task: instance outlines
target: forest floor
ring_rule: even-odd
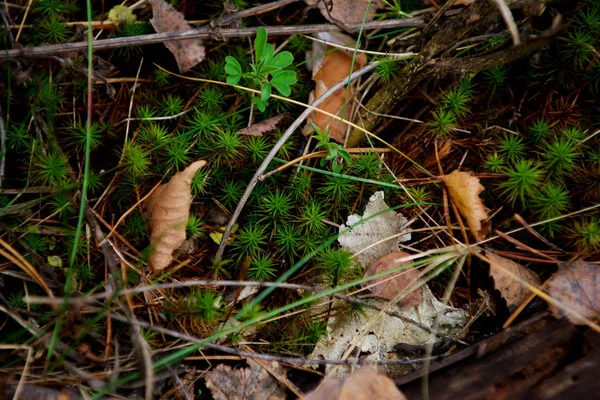
[[[600,302],[600,53],[600,1],[467,0],[440,2],[419,0],[245,1],[144,0],[137,2],[49,0],[16,0],[0,5],[3,26],[0,65],[0,398],[141,398],[186,399],[299,398],[310,392],[325,378],[346,378],[341,394],[312,394],[310,398],[342,399],[357,390],[370,397],[401,396],[379,373],[391,377],[408,398],[472,398],[584,396],[596,389],[591,368],[597,366]]]

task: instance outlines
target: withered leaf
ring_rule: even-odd
[[[375,295],[392,301],[398,295],[403,293],[404,297],[396,304],[403,307],[413,307],[423,302],[422,288],[420,287],[409,293],[405,292],[419,280],[419,272],[412,267],[362,283],[362,288],[376,284],[376,286],[370,287],[370,291]],[[408,253],[402,252],[393,252],[375,261],[365,273],[364,276],[367,277],[395,269],[410,263],[397,260],[410,255]]]
[[[285,391],[271,375],[255,361],[248,359],[249,368],[233,368],[229,366],[221,364],[209,372],[205,375],[206,385],[211,392],[215,400],[267,399],[272,400],[285,399]],[[271,362],[272,367],[283,375],[285,374],[282,368],[275,362]]]
[[[479,196],[485,189],[479,182],[479,178],[475,177],[469,172],[464,172],[456,170],[451,173],[441,177],[448,190],[453,201],[457,207],[461,215],[467,220],[467,224],[474,238],[478,241],[483,240],[490,230],[491,224],[489,221],[489,217]]]
[[[317,6],[323,16],[329,21],[334,23],[340,21],[345,24],[352,23],[358,23],[362,22],[367,12],[367,21],[373,20],[373,15],[378,8],[383,8],[385,4],[380,0],[373,0],[369,9],[367,9],[370,0],[332,0],[331,3],[329,1],[305,0],[306,4],[313,5],[318,2]],[[330,7],[329,10],[325,7]]]
[[[160,272],[168,266],[172,259],[172,254],[184,241],[186,237],[186,226],[193,197],[191,193],[191,182],[196,172],[207,163],[203,160],[198,160],[191,164],[184,170],[174,175],[169,182],[158,187],[148,201],[147,208],[149,219],[149,224],[151,235],[149,240],[153,250],[149,260],[150,269],[154,272]]]
[[[549,295],[568,309],[575,311],[585,317],[591,319],[596,319],[600,318],[600,279],[599,266],[591,263],[588,263],[581,259],[571,262],[560,264],[558,271],[548,280],[547,286]],[[584,324],[584,321],[550,303],[550,308],[554,315],[559,318],[566,315],[573,324]]]
[[[315,390],[304,397],[304,400],[403,400],[407,399],[399,390],[394,383],[392,379],[378,373],[374,367],[365,367],[342,380],[338,380],[327,378],[323,380]]]
[[[399,243],[409,241],[411,237],[410,231],[399,236],[395,236],[407,230],[408,220],[401,214],[391,210],[384,200],[384,191],[376,191],[369,199],[362,216],[355,214],[349,215],[345,224],[340,225],[339,230],[340,234],[338,240],[342,247],[349,252],[358,253],[356,258],[365,269],[378,259],[394,251],[400,251]]]
[[[152,0],[152,5],[153,17],[150,21],[157,33],[176,32],[191,30],[192,28],[185,19],[182,13],[174,9],[172,5],[163,0]],[[164,42],[165,46],[169,49],[176,59],[180,72],[185,73],[202,61],[205,57],[205,48],[201,39],[187,39],[183,40],[175,40]]]
[[[314,41],[312,51],[313,56],[322,55],[312,61],[312,78],[315,83],[315,88],[309,98],[309,104],[319,98],[342,79],[348,77],[351,70],[355,71],[367,64],[365,53],[357,53],[352,64],[353,52],[340,49]],[[332,139],[340,143],[344,143],[348,126],[340,121],[322,113],[314,112],[307,118],[307,124],[303,131],[305,135],[313,134],[312,121],[320,130],[330,127],[328,132]],[[345,87],[339,89],[323,102],[317,108],[335,115],[342,116],[346,119],[350,117],[352,109],[352,100],[354,92],[353,84],[347,94]],[[354,42],[353,38],[338,32],[318,33],[314,35],[319,39],[340,45],[347,45]]]
[[[509,309],[513,309],[517,307],[528,298],[532,291],[503,271],[507,270],[515,275],[523,281],[537,287],[540,285],[540,280],[537,274],[523,266],[511,260],[489,251],[485,251],[485,256],[490,262],[490,276],[493,278],[495,287],[506,301]]]
[[[277,116],[276,116],[260,122],[253,124],[246,128],[240,130],[236,133],[240,135],[258,136],[262,136],[263,133],[269,132],[275,130],[277,125],[287,114],[282,114]]]

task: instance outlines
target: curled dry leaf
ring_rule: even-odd
[[[415,268],[411,267],[406,269],[362,283],[362,288],[370,286],[370,291],[375,295],[389,300],[393,300],[399,295],[404,295],[397,304],[403,307],[411,307],[420,304],[423,300],[422,289],[419,287],[409,293],[405,293],[410,287],[414,287],[415,283],[419,281],[419,273]],[[410,254],[404,252],[393,252],[375,261],[365,273],[366,277],[392,270],[410,263],[398,261]]]
[[[173,251],[180,247],[186,237],[186,225],[189,218],[189,212],[193,197],[191,193],[191,182],[196,172],[207,163],[203,160],[197,160],[184,170],[174,175],[169,182],[158,187],[148,201],[147,207],[151,235],[150,242],[153,250],[148,263],[153,272],[160,272],[170,264]]]
[[[372,367],[365,367],[342,380],[325,378],[315,390],[304,397],[304,400],[406,400],[406,398],[399,390],[391,379],[383,375],[378,373],[376,369]]]
[[[313,6],[316,2],[318,8],[323,16],[329,21],[334,23],[341,22],[345,24],[352,23],[361,23],[367,13],[367,21],[371,21],[376,10],[384,7],[385,4],[380,0],[368,1],[370,0],[334,0],[330,2],[315,0],[304,0],[307,4]],[[367,8],[370,4],[370,8]]]
[[[506,301],[509,309],[514,309],[529,297],[531,291],[521,283],[509,275],[504,271],[509,271],[523,281],[537,287],[540,285],[540,279],[534,272],[519,264],[511,260],[493,253],[489,251],[485,251],[485,255],[490,264],[490,276],[493,278],[495,287]]]
[[[589,319],[600,319],[600,273],[598,265],[585,262],[582,258],[575,261],[566,263],[560,265],[558,271],[548,280],[547,287],[549,295],[568,309],[576,312]],[[585,322],[570,313],[551,304],[550,308],[554,315],[558,318],[566,315],[573,324],[584,324]]]
[[[472,173],[455,170],[450,174],[441,177],[449,192],[453,202],[455,203],[461,215],[467,220],[467,224],[474,238],[478,241],[483,240],[490,230],[491,224],[489,221],[489,217],[479,196],[485,189],[479,182],[479,178],[472,176]]]
[[[153,17],[150,21],[157,33],[177,32],[191,30],[192,28],[187,22],[183,14],[176,10],[164,0],[151,0]],[[205,48],[201,39],[187,39],[183,40],[173,40],[164,42],[165,46],[169,49],[176,59],[180,72],[185,73],[202,61],[205,57]]]
[[[265,133],[275,130],[277,125],[287,114],[282,114],[254,124],[253,124],[246,128],[240,130],[236,134],[242,135],[257,136],[261,136]]]
[[[357,53],[354,58],[353,46],[354,38],[338,32],[329,33],[318,33],[314,35],[319,39],[340,45],[351,46],[351,50],[342,50],[313,40],[312,54],[319,57],[312,61],[312,78],[315,83],[315,88],[309,98],[309,104],[320,97],[330,88],[349,75],[350,71],[355,71],[367,64],[366,54],[362,53]],[[332,139],[340,143],[345,143],[347,125],[323,113],[314,112],[307,118],[307,124],[303,131],[306,136],[314,132],[311,122],[322,130],[329,126],[329,133]],[[352,86],[346,95],[346,87],[339,89],[326,100],[317,107],[322,110],[347,119],[352,115],[352,100],[354,96],[354,86]]]
[[[255,361],[248,359],[249,368],[233,368],[222,363],[205,375],[206,385],[215,400],[267,399],[272,400],[285,399],[285,391],[271,375]],[[271,367],[281,375],[286,375],[282,368],[277,362],[271,361]]]

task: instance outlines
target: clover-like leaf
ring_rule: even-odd
[[[259,111],[264,112],[266,109],[267,102],[258,97],[253,97],[252,99],[252,103],[256,105],[259,110]]]
[[[225,68],[225,72],[230,75],[241,75],[242,71],[242,68],[240,64],[237,59],[231,56],[227,56],[225,59],[226,63]]]
[[[288,51],[283,51],[274,56],[274,57],[270,65],[280,69],[282,69],[292,64],[293,60],[293,54]]]
[[[267,83],[265,84],[263,84],[261,88],[261,100],[265,101],[266,102],[269,98],[271,95],[271,85]]]
[[[274,72],[272,75],[272,81],[278,82],[280,83],[284,83],[288,85],[292,85],[296,83],[297,79],[296,72],[291,70],[281,70]]]
[[[265,50],[265,46],[267,42],[267,32],[265,28],[263,27],[259,27],[257,31],[256,37],[254,43],[256,58],[257,61],[259,61],[263,58]]]
[[[229,75],[226,79],[227,84],[231,85],[235,85],[240,81],[241,77],[241,75]]]

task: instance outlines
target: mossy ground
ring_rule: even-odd
[[[384,189],[388,205],[410,204],[402,212],[415,219],[412,251],[424,251],[450,243],[422,228],[445,224],[443,190],[433,176],[460,168],[480,173],[486,190],[481,197],[492,212],[494,228],[504,232],[522,226],[512,217],[516,212],[530,224],[555,218],[534,228],[562,250],[552,253],[563,260],[580,255],[596,261],[600,251],[600,219],[596,206],[600,200],[600,115],[597,97],[600,86],[600,58],[592,49],[600,42],[600,4],[596,1],[583,1],[558,10],[550,8],[534,22],[544,25],[552,12],[562,12],[570,23],[568,32],[557,41],[519,61],[472,76],[423,81],[399,114],[424,123],[389,120],[379,134],[403,153],[354,152],[350,161],[309,161],[270,176],[254,188],[222,260],[214,260],[220,234],[258,166],[281,135],[286,126],[258,137],[236,135],[246,125],[284,113],[295,119],[302,107],[271,98],[265,113],[251,108],[252,95],[241,90],[175,78],[153,64],[175,72],[176,63],[162,44],[98,52],[94,69],[107,78],[133,78],[140,71],[135,92],[133,79],[98,81],[93,86],[93,123],[90,130],[91,168],[88,203],[107,232],[126,211],[133,209],[114,234],[126,286],[181,282],[194,279],[273,281],[311,254],[311,258],[287,280],[292,283],[328,287],[358,279],[351,255],[338,247],[333,239],[349,214],[361,213],[372,192]],[[0,197],[0,230],[5,241],[40,271],[57,295],[62,295],[68,275],[74,280],[73,295],[88,295],[104,291],[108,274],[104,257],[89,233],[78,242],[74,267],[68,267],[77,219],[86,133],[87,82],[82,54],[62,59],[26,59],[4,63],[0,71],[0,89],[6,128],[6,172]],[[7,314],[1,317],[2,343],[40,345],[39,338],[57,332],[61,343],[77,348],[84,342],[92,352],[113,361],[115,339],[130,349],[127,326],[106,318],[107,309],[72,312],[24,303],[24,295],[44,295],[43,291],[12,263],[4,263],[2,306],[37,325],[37,334],[22,327]],[[251,309],[236,300],[237,292],[213,286],[198,289],[180,288],[135,295],[130,300],[139,319],[200,338],[210,335],[243,309],[246,319],[301,299],[308,293],[280,289]],[[200,157],[209,163],[192,181],[194,200],[187,229],[190,244],[176,259],[187,264],[156,278],[147,271],[148,221],[139,200],[155,186]],[[270,344],[260,351],[305,356],[325,330],[325,316],[314,312],[308,303],[304,311],[259,327],[253,338]],[[22,39],[23,44],[64,43],[79,37],[80,31],[63,23],[85,20],[85,11],[61,0],[37,1]],[[188,75],[225,82],[225,56],[235,57],[246,70],[252,61],[245,37],[221,42],[210,40],[207,58]],[[302,62],[310,42],[302,36],[273,39],[294,54],[298,81],[289,98],[305,103],[313,86]],[[490,282],[477,271],[461,277],[452,299],[453,305],[468,308],[480,290],[490,290]],[[286,7],[281,14],[243,20],[248,26],[322,21],[315,9],[304,19],[301,6]],[[282,147],[268,171],[315,148],[315,143],[297,133]],[[106,37],[133,36],[151,32],[147,10],[141,10],[136,23],[118,26],[104,33]],[[507,35],[455,50],[455,55],[480,54],[511,45]],[[180,6],[188,20],[215,19],[222,11],[219,4],[199,8],[191,3]],[[401,62],[386,62],[368,82],[375,88],[394,78]],[[169,347],[173,339],[145,330],[145,338],[154,350]],[[514,237],[546,252],[547,247],[524,230]],[[375,35],[369,39],[369,49],[381,49],[389,36]],[[500,316],[482,322],[486,335],[502,322]],[[494,248],[524,255],[508,243],[494,241]],[[431,287],[440,294],[448,278],[444,273]],[[226,343],[235,345],[244,338],[244,331],[231,334]],[[47,365],[61,369],[61,360],[49,354]],[[551,272],[532,261],[530,266],[544,277]],[[11,354],[1,360],[5,369],[16,362]],[[95,19],[100,20],[100,3],[92,2]],[[50,266],[49,258],[62,260],[59,266]],[[403,52],[404,43],[391,50]]]

